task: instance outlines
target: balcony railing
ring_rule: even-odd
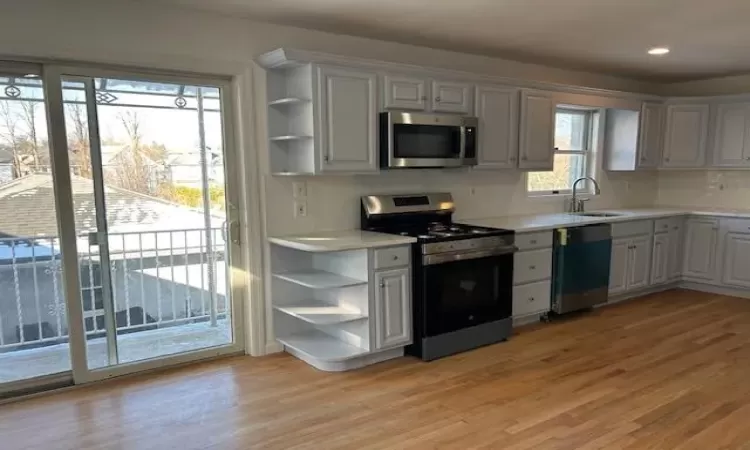
[[[117,334],[121,334],[198,322],[215,322],[229,315],[225,258],[225,243],[222,228],[213,228],[209,231],[202,229],[189,229],[158,231],[109,233],[110,268],[102,267],[99,247],[88,235],[78,236],[81,299],[84,312],[84,328],[89,339],[105,335],[104,318],[104,287],[102,281],[102,271],[108,269]],[[0,238],[0,353],[67,342],[68,334],[59,244],[57,236]]]

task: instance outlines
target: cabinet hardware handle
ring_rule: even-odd
[[[329,157],[328,155],[324,155],[324,160],[325,162],[329,162]]]
[[[395,254],[392,258],[394,261],[398,260],[398,256],[396,255]]]
[[[510,156],[509,161],[513,162],[517,159],[515,157],[511,157]]]
[[[532,265],[530,266],[529,267],[530,270],[535,270],[536,268],[536,266],[534,265]]]
[[[531,239],[530,244],[536,244],[537,242],[536,240],[532,240]]]
[[[521,160],[526,161],[528,159],[527,156],[523,156],[522,155]]]
[[[669,156],[668,158],[667,156],[664,160],[666,161],[664,162],[669,162],[670,160]]]
[[[383,281],[380,282],[380,287],[383,288],[385,288],[385,282]]]
[[[441,96],[440,98],[439,96],[435,98],[436,103],[437,102],[441,102]]]
[[[530,301],[532,302],[536,300],[535,299],[534,297],[530,297],[529,300]]]
[[[426,95],[422,95],[424,96],[421,96],[421,100],[424,101],[426,101]]]
[[[674,225],[673,230],[679,230],[679,226],[675,226]]]

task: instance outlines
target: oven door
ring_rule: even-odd
[[[421,286],[423,306],[424,336],[434,336],[510,317],[512,313],[513,252],[505,252],[500,254],[470,259],[432,263],[423,260]]]
[[[389,112],[382,115],[381,120],[381,126],[385,126],[387,133],[381,140],[381,145],[387,146],[382,153],[382,165],[393,168],[424,167],[454,167],[466,165],[465,153],[467,145],[467,129],[465,122],[472,119],[456,116]],[[473,139],[473,135],[468,136]]]

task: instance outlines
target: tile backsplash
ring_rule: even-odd
[[[697,170],[693,171],[660,171],[658,181],[658,194],[656,204],[661,205],[703,207],[750,210],[750,172],[738,170]]]
[[[357,176],[328,176],[307,178],[307,216],[294,218],[293,180],[283,177],[266,176],[265,181],[267,208],[267,234],[278,235],[359,228],[360,216],[359,200],[362,195],[381,193],[411,193],[448,191],[453,194],[457,208],[454,218],[458,220],[464,219],[553,212],[563,212],[563,199],[559,197],[528,197],[525,191],[525,174],[516,171],[448,170],[412,170],[384,172],[377,175]],[[656,172],[632,173],[603,173],[598,178],[602,193],[588,203],[587,208],[592,209],[649,206],[653,204],[658,184]]]

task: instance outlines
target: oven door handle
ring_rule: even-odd
[[[449,262],[462,261],[489,257],[515,253],[519,249],[513,245],[511,245],[489,249],[466,252],[465,251],[424,255],[422,261],[424,266]]]

